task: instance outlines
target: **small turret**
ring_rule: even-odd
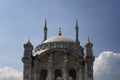
[[[33,50],[33,46],[30,41],[30,38],[26,44],[24,44],[24,56],[22,58],[24,68],[23,71],[24,72],[23,76],[23,80],[32,80],[31,75],[32,75],[31,70],[32,72],[32,59],[33,61],[32,57],[32,53],[33,55],[32,50]]]
[[[43,40],[44,42],[47,38],[47,20],[45,19],[44,31],[44,40]]]
[[[79,29],[78,24],[78,20],[76,20],[75,31],[75,42],[78,44],[80,44],[79,39]]]
[[[93,63],[95,59],[95,56],[93,54],[93,49],[92,51],[93,45],[90,40],[88,36],[88,39],[85,45],[84,46],[84,53],[85,67],[85,73],[86,71],[85,76],[85,80],[93,80]]]
[[[84,52],[85,56],[92,56],[93,54],[93,49],[92,51],[93,45],[90,40],[88,36],[88,39],[85,45],[84,46]]]
[[[32,56],[33,45],[31,44],[30,40],[30,38],[26,44],[24,44],[24,57],[26,57],[31,58]]]

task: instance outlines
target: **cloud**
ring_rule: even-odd
[[[120,53],[116,53],[109,51],[105,51],[101,53],[100,54],[95,60],[94,65],[93,69],[94,67],[94,80],[119,80],[120,78]]]
[[[23,76],[22,78],[23,75],[21,71],[16,70],[9,67],[3,67],[5,68],[0,68],[0,80],[23,80]]]

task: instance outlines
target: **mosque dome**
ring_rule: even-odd
[[[49,38],[42,43],[56,42],[75,42],[73,40],[64,36],[58,36],[60,35]]]

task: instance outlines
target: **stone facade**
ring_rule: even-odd
[[[24,55],[22,59],[24,66],[23,76],[23,80],[93,80],[93,66],[94,58],[93,51],[92,49],[93,45],[90,41],[89,38],[84,47],[81,46],[79,41],[78,34],[78,23],[76,20],[75,33],[75,40],[70,39],[66,37],[62,36],[61,31],[59,31],[58,36],[57,36],[53,38],[48,38],[47,40],[47,23],[45,19],[44,35],[43,42],[40,44],[35,48],[35,52],[33,52],[33,46],[30,41],[30,40],[25,44],[24,45]]]

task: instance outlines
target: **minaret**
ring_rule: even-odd
[[[79,29],[78,24],[78,20],[76,19],[75,32],[75,42],[78,44],[80,44],[79,39]]]
[[[84,47],[84,52],[85,54],[83,55],[88,56],[93,56],[93,50],[92,49],[93,45],[90,40],[88,36],[88,39]]]
[[[47,38],[47,20],[45,19],[44,31],[44,40],[43,40],[44,42]]]
[[[32,56],[33,45],[31,44],[30,39],[31,38],[29,38],[27,43],[25,44],[24,45],[24,57],[26,57],[31,58]]]

